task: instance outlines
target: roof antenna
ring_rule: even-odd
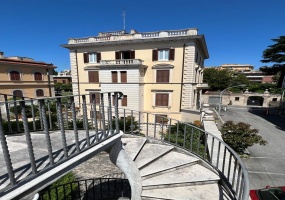
[[[122,13],[123,19],[123,28],[124,32],[126,32],[126,28],[125,19],[126,18],[125,9],[123,9],[123,15]]]

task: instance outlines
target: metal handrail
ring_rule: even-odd
[[[228,145],[222,140],[210,133],[188,122],[182,122],[175,119],[166,117],[162,115],[153,114],[120,108],[119,113],[123,120],[123,127],[119,127],[126,133],[136,135],[140,135],[145,134],[145,137],[158,140],[162,142],[170,144],[188,151],[196,155],[208,164],[219,173],[223,187],[229,191],[233,199],[243,200],[247,200],[249,196],[249,179],[247,170],[243,162],[237,153]],[[128,120],[128,122],[130,127],[126,127],[127,115],[133,120]],[[174,132],[170,133],[172,127],[173,129],[176,125],[177,130]],[[136,121],[136,125],[134,125],[134,121]],[[136,126],[135,130],[132,129]]]

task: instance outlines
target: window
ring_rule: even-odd
[[[83,55],[84,59],[84,63],[99,63],[101,59],[101,53],[84,53]]]
[[[115,53],[115,58],[116,60],[123,59],[135,59],[135,51],[118,51],[116,52]]]
[[[169,70],[157,70],[156,73],[156,82],[159,83],[169,83]]]
[[[167,93],[156,93],[155,105],[158,106],[168,106],[168,102],[169,94]]]
[[[124,71],[119,72],[121,73],[121,82],[123,83],[127,83],[127,73],[128,72]]]
[[[54,80],[54,83],[57,83],[57,80]]]
[[[63,84],[66,84],[66,80],[63,80]]]
[[[89,83],[99,83],[99,72],[97,71],[88,71]]]
[[[117,83],[118,81],[117,75],[117,71],[111,71],[112,77],[112,83]]]
[[[167,115],[156,115],[155,118],[155,122],[161,124],[167,124],[168,122],[168,120]]]
[[[20,80],[20,73],[17,71],[11,71],[10,74],[10,80]]]
[[[35,71],[34,76],[35,81],[41,81],[42,79],[42,74],[40,72],[36,72]]]
[[[277,98],[273,98],[272,101],[277,101]]]
[[[36,95],[37,97],[41,97],[44,96],[44,91],[41,89],[37,89],[36,91]]]
[[[235,97],[235,101],[239,101],[240,97]]]
[[[154,51],[153,49],[153,61],[163,61],[174,60],[175,54],[175,49],[158,49],[160,50],[155,49]]]
[[[13,92],[13,96],[19,97],[23,97],[23,94],[21,90],[14,90]]]
[[[93,102],[95,99],[95,104],[100,104],[100,93],[90,93],[90,103],[94,103]]]
[[[124,95],[122,100],[121,103],[122,106],[127,106],[127,95]]]

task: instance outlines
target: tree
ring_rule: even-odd
[[[273,39],[271,40],[276,43],[275,44],[268,46],[268,48],[263,51],[263,58],[261,61],[261,62],[266,63],[276,63],[271,66],[272,67],[265,66],[261,67],[260,70],[269,75],[277,75],[278,73],[282,73],[281,74],[278,81],[278,87],[282,87],[282,83],[285,73],[285,36],[280,36],[279,38]]]
[[[211,90],[222,90],[226,88],[230,85],[232,79],[232,75],[230,71],[226,70],[219,70],[215,68],[205,68],[204,71],[203,79],[206,84],[207,82]]]
[[[249,124],[242,122],[240,122],[236,124],[232,121],[228,121],[223,124],[221,131],[223,140],[232,148],[237,152],[237,153],[242,154],[244,153],[245,149],[255,144],[266,145],[267,141],[262,138],[263,137],[258,134],[259,131],[256,129],[251,129]]]
[[[238,73],[234,75],[233,76],[231,80],[231,84],[229,84],[233,86],[242,85],[249,85],[249,81],[247,77],[243,74],[239,73]]]

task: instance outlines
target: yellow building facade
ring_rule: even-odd
[[[24,57],[17,57],[19,56],[11,57],[4,57],[4,53],[2,51],[0,54],[0,94],[13,95],[19,97],[33,98],[40,97],[49,97],[54,96],[54,83],[52,77],[53,70],[56,66],[42,62],[37,62],[32,59]],[[4,99],[3,95],[1,95],[1,101],[5,100]],[[10,95],[8,98],[12,98]]]
[[[192,115],[198,112],[200,105],[201,89],[207,88],[207,84],[202,84],[204,64],[204,60],[209,57],[205,40],[204,35],[198,35],[198,29],[186,29],[180,30],[150,32],[142,33],[132,30],[128,34],[124,31],[100,33],[96,37],[75,38],[69,39],[67,44],[61,45],[69,50],[73,90],[74,95],[88,94],[91,96],[88,100],[89,102],[96,97],[96,93],[100,92],[119,91],[123,92],[124,97],[119,106],[127,109],[150,113],[165,116],[179,120],[186,121],[193,120]],[[78,98],[74,100],[80,105],[82,100]]]

